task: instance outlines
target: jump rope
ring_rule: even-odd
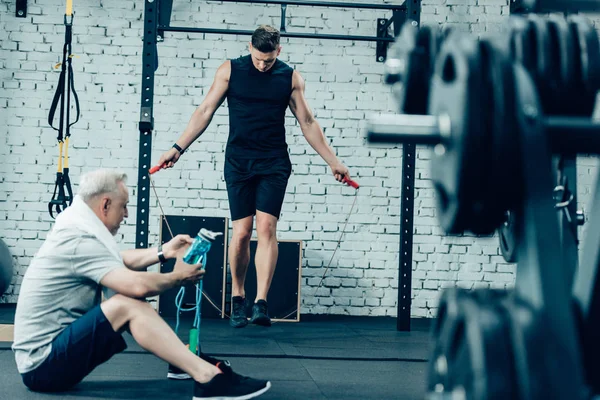
[[[196,292],[196,304],[192,307],[184,309],[182,305],[185,294],[185,286],[181,287],[175,299],[175,304],[177,308],[176,325],[175,332],[178,333],[180,322],[180,312],[195,311],[195,316],[189,338],[190,349],[200,355],[200,338],[201,304],[203,297],[220,313],[229,318],[230,316],[223,312],[207,294],[203,292],[203,280],[201,279],[195,284]],[[345,176],[341,182],[355,189],[355,195],[349,212],[346,217],[345,222],[331,257],[318,285],[314,293],[317,293],[323,282],[340,245],[350,217],[356,203],[359,186],[357,182]],[[149,179],[161,212],[161,217],[165,222],[172,239],[174,236],[163,209],[151,175],[166,167],[166,163],[161,165],[156,165],[149,170]],[[203,265],[203,269],[206,269],[207,263],[207,253],[204,254],[199,262]],[[299,310],[296,309],[280,319],[284,320]],[[277,323],[275,320],[272,324]]]

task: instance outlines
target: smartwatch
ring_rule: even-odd
[[[162,248],[162,244],[158,246],[158,257],[160,262],[162,263],[166,263],[167,261],[167,260],[163,253]]]
[[[185,151],[186,150],[184,150],[176,143],[171,146],[176,149],[177,149],[181,156]]]

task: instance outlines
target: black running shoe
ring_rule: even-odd
[[[194,395],[193,400],[220,399],[232,399],[242,400],[251,399],[259,396],[269,390],[272,384],[268,381],[250,378],[233,373],[232,369],[228,366],[223,364],[216,365],[223,373],[217,374],[212,380],[206,383],[195,382],[194,387]]]
[[[268,315],[268,308],[266,300],[259,300],[253,305],[252,312],[252,316],[250,320],[250,323],[263,326],[271,326],[271,320]]]
[[[221,363],[229,367],[231,366],[229,361],[227,360],[222,360],[211,357],[201,352],[200,354],[200,358],[201,358],[205,361],[209,362],[211,364],[216,366],[217,364]]]
[[[167,375],[168,379],[181,380],[187,380],[192,379],[191,376],[184,371],[173,365],[169,364],[168,369],[168,373]],[[228,360],[222,360],[216,359],[205,354],[201,353],[199,357],[213,365],[217,365],[217,364],[221,363],[229,367],[231,366]]]
[[[237,328],[245,327],[248,323],[247,319],[246,310],[246,303],[245,299],[240,296],[233,296],[232,299],[232,311],[230,319],[230,326]]]
[[[185,380],[192,379],[190,375],[184,371],[173,365],[169,364],[167,377],[168,379],[181,380]]]

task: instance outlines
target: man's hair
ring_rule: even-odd
[[[119,193],[119,183],[126,183],[127,175],[124,173],[116,170],[108,169],[98,169],[85,174],[81,177],[78,189],[78,195],[86,202],[88,202],[96,196],[107,193]]]
[[[251,43],[254,48],[264,53],[268,53],[276,50],[279,48],[280,40],[280,32],[275,28],[271,26],[267,25],[261,25],[256,29],[252,35]]]

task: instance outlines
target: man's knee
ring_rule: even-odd
[[[153,308],[149,303],[126,296],[120,294],[116,294],[101,304],[101,309],[115,331],[120,331],[127,328],[129,321],[141,312],[148,311]]]
[[[232,239],[236,244],[243,245],[248,245],[251,239],[252,233],[252,224],[242,223],[234,225],[233,231],[233,235]]]
[[[257,224],[256,228],[259,241],[263,239],[268,240],[272,239],[277,237],[276,236],[277,218],[271,215],[264,213],[257,217]]]

